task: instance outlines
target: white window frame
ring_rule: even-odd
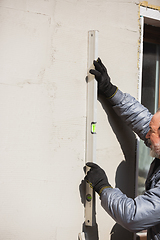
[[[147,23],[155,26],[160,27],[160,11],[146,7],[142,6],[140,6],[140,14],[139,18],[140,30],[140,43],[138,51],[139,51],[139,55],[138,64],[139,68],[138,75],[138,93],[137,98],[140,103],[141,103],[142,82],[142,75],[143,57],[143,39],[144,27],[144,23]],[[139,157],[139,150],[140,140],[138,136],[137,137],[137,157],[136,161],[137,163],[135,181],[135,194],[137,197],[138,181],[138,175]],[[154,21],[157,20],[156,22]]]
[[[142,6],[140,6],[140,14],[139,18],[140,30],[140,43],[138,51],[139,51],[138,68],[139,66],[138,77],[138,94],[137,98],[140,103],[141,103],[142,82],[142,77],[143,51],[143,39],[144,27],[144,23],[148,23],[148,24],[160,27],[160,12],[158,10]],[[136,162],[137,160],[136,174],[135,191],[135,195],[137,195],[138,181],[138,174],[139,156],[139,146],[140,140],[138,136],[137,137],[137,157]],[[136,234],[134,234],[134,240],[136,239]],[[159,22],[155,23],[155,20],[158,20]],[[146,236],[146,233],[141,233],[145,236]]]
[[[138,101],[142,102],[141,101],[141,97],[142,79],[142,68],[143,50],[143,38],[144,22],[147,23],[152,24],[152,22],[154,26],[156,26],[160,27],[160,15],[160,11],[152,9],[146,7],[140,6],[140,30],[141,28],[140,37],[140,41],[139,58],[139,74],[138,83],[139,87],[138,94]],[[155,20],[158,20],[159,22],[157,23],[156,24]]]

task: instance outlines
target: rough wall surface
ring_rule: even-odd
[[[137,43],[139,35],[138,22],[138,1],[125,0],[121,1],[90,0],[0,0],[0,7],[0,123],[0,191],[1,195],[0,202],[0,240],[52,240],[77,239],[78,233],[82,231],[82,226],[84,219],[84,210],[79,191],[79,186],[84,176],[83,169],[85,162],[85,135],[86,113],[86,84],[85,79],[87,71],[87,34],[89,30],[99,30],[99,55],[108,68],[112,81],[124,91],[129,92],[136,97],[137,93]],[[97,161],[106,171],[112,185],[120,187],[130,196],[134,195],[135,137],[116,116],[110,107],[103,99],[99,99],[98,108],[97,139]],[[109,235],[115,223],[101,208],[99,199],[97,199],[97,221],[100,240],[116,239],[116,234]],[[148,2],[158,5],[160,0]],[[118,227],[117,233],[121,232],[123,237],[123,230]],[[127,232],[128,240],[132,238]]]

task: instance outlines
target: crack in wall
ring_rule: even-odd
[[[45,16],[49,17],[51,16],[44,13],[38,12],[37,12],[26,10],[18,9],[10,7],[8,7],[0,6],[0,8],[11,9],[9,10],[20,11],[26,13],[36,14]]]

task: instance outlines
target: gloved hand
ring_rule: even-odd
[[[112,188],[108,181],[108,179],[103,169],[98,166],[97,164],[90,162],[89,162],[85,164],[87,165],[87,166],[92,168],[87,172],[87,175],[85,177],[85,181],[89,183],[92,188],[100,195],[104,188]]]
[[[97,80],[98,84],[98,88],[100,93],[105,96],[105,97],[110,98],[116,93],[117,89],[117,87],[112,84],[110,80],[110,78],[107,72],[107,70],[103,64],[100,58],[98,58],[96,62],[94,59],[93,63],[95,67],[95,69],[91,69],[89,72],[94,75],[95,75],[95,79]]]

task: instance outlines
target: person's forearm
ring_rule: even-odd
[[[148,111],[149,110],[142,105],[142,104],[129,94],[125,93],[124,93],[118,89],[118,90],[114,96],[110,99],[109,100],[112,105],[114,110],[130,128],[143,140],[145,140],[145,137],[147,133],[149,130],[149,124],[152,117],[152,114]]]

